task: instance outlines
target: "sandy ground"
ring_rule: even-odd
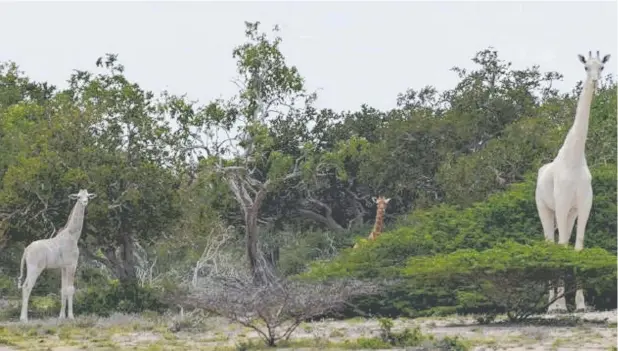
[[[257,332],[228,322],[221,318],[193,319],[196,323],[175,323],[169,319],[122,315],[115,315],[108,318],[79,317],[73,322],[60,322],[56,319],[32,320],[26,325],[16,322],[0,322],[0,351],[35,350],[69,351],[78,350],[232,350],[237,343],[258,338]],[[458,336],[472,344],[471,350],[510,350],[514,351],[555,350],[609,350],[616,345],[617,332],[616,328],[617,316],[616,311],[607,311],[551,316],[536,316],[540,318],[555,319],[552,323],[521,324],[515,325],[497,323],[492,325],[478,325],[473,317],[455,316],[440,318],[399,319],[394,321],[394,331],[417,326],[424,332],[439,338],[446,336]],[[380,328],[377,320],[367,319],[352,319],[344,321],[327,320],[318,322],[301,324],[290,338],[299,346],[286,349],[303,350],[353,348],[345,345],[346,340],[354,340],[360,337],[378,336]],[[331,343],[330,347],[325,347],[324,340]]]

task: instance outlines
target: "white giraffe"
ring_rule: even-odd
[[[575,221],[577,219],[575,250],[582,250],[584,246],[584,235],[592,204],[593,196],[591,181],[591,174],[587,165],[585,154],[585,147],[588,129],[591,104],[595,88],[605,64],[611,56],[607,55],[601,59],[598,50],[595,58],[590,51],[588,59],[578,54],[579,60],[585,65],[586,77],[578,102],[574,122],[567,134],[564,143],[553,161],[539,168],[535,196],[536,204],[546,240],[555,242],[554,232],[557,225],[558,231],[558,243],[564,245],[569,243]],[[550,303],[556,296],[562,296],[548,307],[548,313],[566,311],[566,302],[564,296],[564,283],[561,279],[556,290],[550,287],[549,298]],[[578,284],[576,294],[576,310],[586,310],[585,300],[582,287]]]
[[[20,266],[20,275],[18,279],[18,288],[22,288],[22,306],[20,320],[24,322],[28,322],[28,303],[31,292],[37,279],[44,269],[61,269],[61,308],[59,318],[64,319],[68,301],[68,318],[74,319],[73,310],[74,278],[79,256],[79,250],[77,244],[82,232],[85,210],[89,200],[95,198],[97,194],[89,194],[86,189],[81,189],[78,193],[69,195],[72,200],[77,199],[65,227],[60,229],[53,238],[34,241],[26,247],[22,256]],[[24,263],[27,267],[27,275],[23,285],[21,284]]]

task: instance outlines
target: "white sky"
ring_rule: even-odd
[[[565,75],[564,91],[569,90],[584,77],[584,70],[576,55],[598,50],[613,55],[604,72],[616,74],[617,52],[617,1],[557,2],[435,2],[78,2],[0,2],[0,61],[13,60],[32,78],[63,86],[73,69],[93,69],[96,58],[107,53],[118,53],[128,77],[147,89],[157,93],[165,89],[205,102],[218,97],[228,97],[237,91],[230,81],[235,75],[235,62],[231,56],[233,47],[244,42],[244,21],[261,21],[263,30],[270,30],[274,24],[280,24],[283,41],[282,49],[289,63],[297,66],[311,90],[320,88],[317,106],[343,110],[356,110],[363,102],[380,109],[394,108],[397,94],[407,89],[433,85],[439,89],[452,88],[458,79],[449,69],[454,66],[470,67],[473,54],[490,46],[496,48],[501,58],[512,62],[519,68],[539,63],[542,70],[556,70]]]

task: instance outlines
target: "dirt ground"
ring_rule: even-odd
[[[258,346],[258,334],[251,329],[226,322],[223,318],[214,317],[190,318],[178,323],[178,317],[166,317],[122,315],[118,314],[107,318],[81,316],[72,322],[68,321],[60,322],[56,319],[32,320],[26,325],[15,321],[0,322],[0,351],[35,350],[69,351],[79,350],[235,350],[239,343],[252,342]],[[511,350],[515,351],[554,350],[611,350],[616,344],[617,311],[607,311],[553,316],[536,316],[553,321],[537,322],[533,325],[496,323],[492,325],[478,325],[473,317],[457,316],[438,318],[401,319],[394,321],[394,331],[400,331],[406,328],[420,327],[424,334],[431,334],[437,338],[458,336],[467,342],[472,350]],[[380,328],[377,319],[351,319],[344,321],[329,320],[301,324],[293,334],[285,349],[291,350],[344,349],[361,349],[353,341],[361,337],[378,336]],[[406,348],[410,350],[430,350],[426,348]]]

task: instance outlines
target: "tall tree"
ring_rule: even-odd
[[[116,55],[109,54],[97,60],[97,66],[105,69],[104,73],[94,75],[88,72],[78,71],[69,79],[70,87],[66,93],[71,97],[81,118],[77,123],[79,127],[73,145],[67,145],[66,159],[83,171],[81,181],[89,183],[99,195],[98,202],[94,202],[88,218],[87,250],[92,258],[99,260],[107,266],[123,281],[134,281],[136,276],[135,245],[136,241],[152,240],[166,231],[179,213],[177,194],[180,180],[174,168],[174,156],[172,152],[177,146],[178,139],[172,137],[165,102],[157,101],[152,92],[144,91],[138,84],[128,81],[124,74],[124,67],[118,63]],[[100,249],[99,254],[95,254],[93,249]]]
[[[315,98],[314,94],[309,94],[305,91],[303,79],[295,67],[287,65],[280,49],[281,37],[270,38],[263,32],[259,31],[259,22],[246,22],[245,34],[248,41],[234,49],[233,56],[237,61],[237,71],[240,77],[235,80],[240,92],[228,101],[216,100],[196,113],[195,117],[182,123],[184,132],[197,140],[184,150],[204,150],[209,157],[202,162],[208,165],[214,180],[223,180],[233,194],[242,214],[245,228],[246,245],[249,267],[257,283],[262,282],[267,278],[259,268],[260,253],[258,249],[258,224],[263,203],[268,194],[287,182],[297,180],[301,175],[301,163],[305,161],[303,156],[295,158],[279,148],[268,129],[274,124],[309,107]],[[209,140],[204,142],[201,135],[207,135]],[[279,29],[275,25],[274,34]]]

